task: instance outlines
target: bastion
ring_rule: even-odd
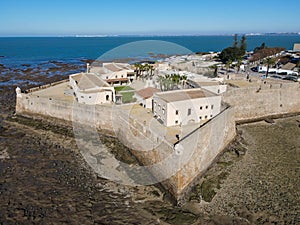
[[[190,127],[176,140],[172,134],[177,131],[168,129],[164,135],[159,134],[159,130],[152,128],[161,126],[155,124],[150,126],[147,116],[151,118],[149,111],[133,104],[121,105],[110,104],[88,105],[78,103],[73,96],[67,80],[49,85],[29,90],[23,93],[17,88],[16,114],[34,117],[42,116],[47,118],[57,118],[65,121],[82,123],[88,125],[95,126],[101,131],[114,136],[127,146],[142,165],[151,165],[165,162],[163,167],[150,167],[149,171],[160,183],[163,188],[179,203],[184,201],[187,193],[217,158],[222,151],[236,136],[236,131],[235,127],[237,122],[245,122],[266,117],[300,112],[300,90],[299,83],[289,82],[281,83],[263,82],[250,86],[232,88],[222,94],[222,100],[226,103],[218,115],[199,125]],[[133,111],[136,107],[140,113],[146,113],[142,121]],[[144,139],[149,141],[154,145],[149,147]],[[175,163],[180,168],[173,172]],[[174,156],[172,161],[167,160],[170,155]],[[165,174],[173,175],[163,180]],[[143,151],[146,147],[151,149],[148,151]]]

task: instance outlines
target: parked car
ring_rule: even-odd
[[[299,79],[295,76],[286,76],[286,77],[282,79],[284,80],[289,80],[297,82],[298,80]]]

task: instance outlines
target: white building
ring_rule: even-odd
[[[74,91],[74,95],[75,95],[77,101],[80,103],[92,105],[93,104],[97,104],[110,103],[115,102],[115,92],[114,87],[112,87],[106,82],[96,75],[95,74],[87,73],[79,73],[77,74],[69,75],[70,85]]]
[[[218,95],[223,93],[226,92],[227,88],[227,85],[220,84],[219,82],[215,81],[210,81],[206,82],[197,82],[197,83],[202,89],[209,90],[207,91],[213,92],[213,93]]]
[[[269,73],[272,74],[270,73],[275,73],[281,75],[279,74],[286,75],[298,75],[298,72],[292,70],[282,69],[273,68],[269,68]],[[267,71],[267,66],[258,66],[258,72],[261,73],[266,73]]]
[[[169,91],[165,92],[155,93],[153,97],[153,109],[154,117],[160,122],[166,126],[185,125],[191,123],[197,123],[201,121],[210,119],[220,113],[221,109],[221,97],[209,91],[199,88],[195,89],[189,89],[174,91]]]
[[[153,97],[154,93],[160,92],[160,90],[152,87],[149,87],[142,89],[136,92],[134,96],[137,100],[138,103],[145,108],[152,109],[153,107]]]
[[[109,63],[103,63],[102,66],[94,66],[92,65],[89,69],[89,73],[94,73],[98,75],[109,84],[113,86],[117,86],[126,85],[130,84],[134,79],[135,78],[135,74],[130,64],[124,63],[118,63],[113,62]]]

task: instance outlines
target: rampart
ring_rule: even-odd
[[[179,202],[183,199],[193,185],[203,174],[227,145],[232,141],[236,134],[235,127],[235,122],[259,118],[272,115],[300,112],[300,92],[299,83],[283,83],[281,84],[262,84],[259,86],[243,88],[234,88],[223,94],[223,100],[230,105],[218,115],[196,129],[184,137],[174,144],[168,142],[161,135],[157,134],[143,124],[139,123],[133,116],[129,116],[120,110],[118,106],[106,105],[89,106],[70,101],[66,101],[32,95],[29,93],[17,97],[17,101],[16,110],[17,114],[24,114],[33,116],[40,115],[88,124],[95,125],[100,129],[109,132],[114,135],[127,146],[131,149],[131,153],[144,165],[152,165],[164,162],[163,167],[159,166],[150,167],[151,174],[159,180],[164,188]],[[172,174],[168,179],[164,179],[164,174]],[[144,151],[146,144],[150,151]],[[168,160],[169,155],[173,157],[172,160]],[[150,142],[142,141],[144,139]]]
[[[295,113],[300,112],[300,84],[297,82],[289,82],[287,83],[262,83],[259,85],[253,87],[241,88],[235,88],[228,91],[223,94],[223,101],[234,107],[235,111],[235,121],[245,121],[265,117],[274,115],[283,114]]]

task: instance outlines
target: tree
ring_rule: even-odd
[[[217,65],[214,65],[210,66],[211,70],[212,68],[214,72],[213,75],[215,77],[217,77],[218,71],[218,66]]]
[[[275,55],[280,52],[285,50],[285,48],[277,47],[268,48],[270,47],[265,47],[263,48],[258,50],[251,56],[250,61],[251,62],[259,61],[264,59],[265,58]]]
[[[138,79],[139,75],[140,77],[141,71],[141,64],[135,63],[134,65],[135,69],[134,70],[136,75],[136,79]]]
[[[222,50],[222,51],[219,56],[219,57],[223,63],[227,63],[229,61],[235,61],[240,57],[242,56],[240,55],[244,55],[243,54],[240,49],[241,48],[235,47],[229,47]]]
[[[247,48],[246,41],[246,37],[244,34],[241,40],[240,46],[238,46],[237,34],[234,37],[234,42],[233,47],[229,47],[222,50],[222,51],[219,55],[219,57],[223,63],[227,63],[229,61],[235,61],[244,56],[246,52],[246,46]]]
[[[232,63],[232,60],[228,60],[226,64],[227,74],[229,71],[229,69]]]
[[[264,64],[268,65],[267,66],[266,79],[268,77],[269,71],[270,66],[275,64],[276,62],[275,58],[269,57],[265,59]]]
[[[238,34],[235,34],[234,36],[234,40],[233,47],[237,48],[238,46]]]
[[[237,73],[238,73],[242,64],[242,58],[239,58],[237,61],[236,65],[237,69]]]
[[[246,41],[246,37],[244,34],[241,39],[240,47],[241,51],[241,53],[245,54],[246,52],[247,46]]]
[[[263,42],[260,47],[258,47],[254,48],[254,53],[255,53],[260,50],[263,49],[267,48],[266,47],[265,43]]]

